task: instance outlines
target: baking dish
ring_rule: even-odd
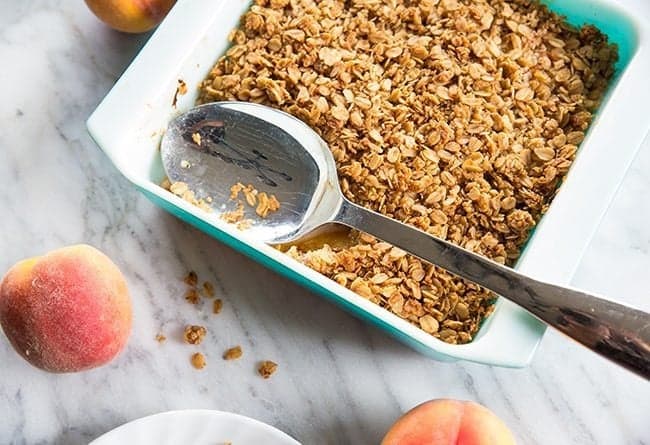
[[[252,240],[243,232],[206,213],[159,187],[163,174],[158,148],[161,136],[170,118],[194,105],[198,86],[216,60],[228,48],[227,36],[251,3],[247,0],[180,0],[166,19],[88,120],[87,125],[92,137],[119,170],[152,201],[166,210],[265,265],[335,302],[357,316],[378,326],[415,349],[437,360],[465,360],[501,366],[522,367],[530,362],[545,329],[543,324],[518,307],[502,299],[498,300],[494,313],[486,320],[473,342],[461,345],[447,344],[429,335],[404,320],[357,295],[269,246]],[[550,208],[529,239],[516,268],[537,278],[559,284],[568,284],[579,260],[650,126],[650,113],[644,112],[645,104],[650,103],[650,46],[647,27],[629,12],[610,0],[547,0],[546,4],[575,24],[590,23],[602,29],[619,47],[618,73],[580,149],[575,162]],[[188,94],[177,94],[179,79],[188,86]]]

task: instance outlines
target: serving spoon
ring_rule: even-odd
[[[199,197],[210,197],[212,207],[217,214],[232,210],[231,187],[238,183],[251,184],[260,191],[276,196],[281,207],[264,218],[255,217],[254,208],[248,211],[253,222],[246,230],[254,239],[271,244],[283,244],[301,239],[330,223],[337,223],[366,232],[426,261],[473,282],[519,305],[541,320],[599,354],[650,380],[650,313],[578,290],[542,282],[415,228],[355,204],[344,197],[340,188],[334,159],[326,143],[307,125],[287,113],[262,105],[244,102],[216,102],[193,108],[172,120],[162,140],[161,151],[164,168],[170,180],[184,182]]]

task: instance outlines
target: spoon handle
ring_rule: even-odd
[[[510,268],[412,227],[344,200],[335,221],[362,230],[463,278],[467,279],[486,288],[526,309],[532,314],[602,356],[650,380],[650,314],[634,308],[583,292],[534,280]]]

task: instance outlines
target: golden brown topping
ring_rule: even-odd
[[[214,285],[210,282],[207,281],[203,283],[203,294],[208,297],[214,297],[215,294]]]

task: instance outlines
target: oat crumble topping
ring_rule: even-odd
[[[534,0],[349,0],[257,0],[230,36],[232,45],[201,85],[199,104],[219,100],[244,100],[275,106],[303,120],[325,138],[336,160],[342,190],[350,200],[505,264],[514,264],[532,228],[543,215],[574,158],[577,149],[614,72],[617,51],[597,29],[588,25],[577,30]],[[355,234],[349,245],[302,249],[294,245],[286,253],[450,344],[470,342],[484,317],[492,310],[493,294],[365,234]]]
[[[223,307],[223,303],[221,299],[215,299],[213,303],[213,313],[215,314],[219,314],[221,311]]]

